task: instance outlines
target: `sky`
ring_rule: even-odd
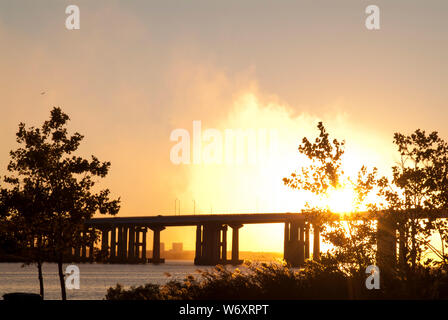
[[[9,150],[16,148],[15,135],[19,121],[35,127],[47,119],[52,106],[60,106],[71,118],[69,129],[86,135],[79,154],[96,156],[112,163],[110,175],[99,183],[123,200],[119,216],[172,214],[180,201],[180,214],[199,213],[274,212],[296,211],[303,207],[306,197],[284,186],[281,179],[295,170],[301,161],[297,149],[303,136],[315,137],[317,121],[323,121],[331,135],[347,142],[345,166],[347,172],[354,173],[364,164],[378,167],[382,174],[390,175],[390,168],[398,158],[392,142],[394,132],[410,133],[418,128],[439,131],[442,137],[448,138],[446,101],[448,93],[446,89],[448,41],[446,35],[448,1],[377,1],[348,0],[338,1],[208,1],[70,0],[0,0],[0,174],[6,173]],[[169,139],[175,129],[188,130],[193,145],[193,121],[201,121],[203,130],[214,129],[223,135],[226,130],[246,129],[275,131],[277,135],[274,160],[266,164],[173,164],[169,155],[176,142]],[[283,241],[282,226],[245,226],[241,231],[241,250],[281,251]],[[162,240],[169,249],[171,242],[183,241],[186,249],[194,249],[194,230],[190,228],[170,228],[162,232]],[[367,30],[365,7],[375,3],[380,9],[380,30]],[[73,3],[80,8],[80,30],[67,30],[65,8]]]

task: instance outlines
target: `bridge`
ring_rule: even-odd
[[[310,258],[317,259],[320,255],[320,235],[321,227],[318,222],[313,221],[305,213],[260,213],[256,214],[224,214],[202,215],[160,216],[94,218],[89,220],[85,226],[85,233],[97,231],[101,232],[101,240],[100,261],[108,263],[163,263],[164,259],[160,256],[160,233],[168,227],[183,226],[196,226],[196,242],[194,263],[198,265],[237,264],[243,263],[239,258],[239,231],[244,225],[249,224],[280,223],[284,224],[284,260],[293,266],[302,266],[305,260]],[[394,259],[396,250],[395,226],[381,221],[378,225],[378,252],[386,259]],[[94,243],[90,243],[87,251],[87,244],[73,249],[72,260],[77,261],[94,261]],[[150,229],[152,231],[153,241],[152,257],[146,258],[147,238],[147,233]],[[232,239],[231,258],[227,259],[227,233],[228,229],[232,229]]]
[[[202,215],[159,216],[93,218],[88,221],[84,232],[92,232],[97,229],[101,234],[101,253],[103,262],[118,263],[163,263],[164,259],[160,255],[160,233],[168,227],[183,226],[196,226],[196,243],[194,263],[198,265],[237,264],[243,263],[239,258],[239,231],[245,224],[283,223],[285,232],[284,241],[284,259],[292,265],[297,266],[302,265],[306,259],[310,258],[311,250],[310,233],[313,232],[312,255],[316,259],[320,254],[320,228],[306,219],[305,215],[298,213],[260,213],[258,214],[224,214]],[[72,258],[77,261],[94,261],[94,244],[90,243],[88,251],[86,244],[74,249]],[[147,241],[147,233],[150,229],[152,231],[153,241],[152,257],[148,259],[146,255]],[[232,229],[232,237],[231,258],[227,259],[227,232]]]
[[[117,217],[107,218],[94,218],[87,221],[83,233],[95,232],[99,231],[101,235],[101,248],[99,255],[95,255],[94,242],[74,248],[68,258],[74,261],[98,261],[108,263],[163,263],[164,259],[160,255],[160,233],[168,227],[183,226],[196,226],[196,243],[194,263],[198,265],[237,264],[243,263],[239,258],[239,231],[245,224],[284,223],[284,259],[292,266],[302,266],[307,258],[318,259],[320,255],[320,234],[323,221],[304,212],[301,213],[268,213],[246,214],[228,214],[165,216]],[[377,212],[373,215],[368,212],[361,212],[342,215],[333,214],[338,220],[358,220],[362,218],[375,219],[377,222],[376,226],[377,264],[381,270],[388,270],[404,257],[402,250],[398,245],[402,241],[403,223],[408,219],[448,219],[448,210],[439,210],[409,209],[404,211]],[[153,253],[151,258],[146,258],[147,233],[151,229],[153,237]],[[231,259],[227,259],[227,233],[228,229],[232,229],[232,238]]]

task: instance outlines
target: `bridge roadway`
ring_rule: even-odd
[[[283,223],[292,220],[300,220],[305,218],[301,213],[259,213],[257,214],[231,214],[189,215],[165,216],[160,215],[158,216],[122,217],[96,218],[89,220],[88,224],[93,226],[110,224],[115,225],[125,225],[127,224],[139,226],[162,225],[166,227],[169,226],[195,226],[199,224],[210,223],[243,224],[276,223]]]

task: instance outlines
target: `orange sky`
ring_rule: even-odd
[[[9,150],[15,147],[14,135],[20,121],[37,126],[47,119],[52,106],[60,106],[72,117],[70,127],[87,136],[79,152],[113,162],[110,174],[102,183],[123,200],[120,216],[169,214],[173,212],[175,199],[181,199],[181,215],[193,211],[193,199],[199,213],[290,211],[301,209],[305,197],[283,187],[281,179],[298,166],[297,148],[302,136],[315,136],[317,122],[323,120],[333,136],[347,141],[346,170],[352,174],[364,163],[378,166],[384,175],[396,159],[392,143],[393,132],[410,132],[417,128],[439,131],[443,137],[448,137],[445,78],[447,73],[446,1],[431,1],[431,6],[419,1],[375,1],[381,10],[381,31],[368,31],[364,26],[366,1],[345,1],[343,5],[327,1],[279,2],[267,1],[188,1],[77,1],[81,11],[81,30],[65,30],[65,8],[71,1],[30,1],[2,1],[0,8],[0,173],[7,166]],[[273,163],[262,165],[174,165],[170,160],[170,150],[175,143],[168,139],[173,129],[184,128],[191,132],[193,120],[200,120],[204,129],[273,129],[278,131],[278,152]],[[241,250],[282,250],[282,226],[246,226],[241,231]],[[162,238],[169,248],[171,242],[183,241],[187,249],[194,246],[194,231],[180,228],[163,231]]]

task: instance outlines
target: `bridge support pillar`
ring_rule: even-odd
[[[305,259],[305,221],[297,221],[285,222],[284,257],[285,261],[294,267],[303,266]]]
[[[129,227],[125,226],[121,228],[121,236],[122,234],[121,242],[122,240],[121,251],[120,262],[122,263],[126,263],[127,258],[128,240],[128,228]]]
[[[203,242],[203,226],[199,224],[196,229],[196,245],[194,263],[196,265],[201,265],[203,253],[202,254]]]
[[[110,253],[109,257],[110,257],[109,261],[112,262],[114,262],[116,258],[116,254],[117,250],[116,245],[116,229],[117,229],[114,225],[111,230],[111,238]]]
[[[240,224],[234,224],[229,226],[232,228],[232,253],[231,264],[236,265],[241,264],[243,261],[239,259],[239,229],[244,225]]]
[[[146,245],[147,233],[147,229],[145,226],[142,230],[142,252],[141,259],[143,263],[145,263],[147,262],[146,253]]]
[[[221,225],[216,223],[205,223],[203,230],[203,245],[202,252],[203,252],[201,264],[206,265],[214,265],[219,264],[220,252],[220,248],[219,244],[220,240],[220,233]]]
[[[84,262],[85,262],[87,255],[87,246],[84,244],[82,244],[81,247],[81,261]],[[82,236],[84,239],[86,235],[86,231],[82,231]]]
[[[289,247],[289,237],[290,231],[289,226],[290,228],[290,224],[289,222],[285,222],[284,225],[284,257],[283,257],[285,261],[289,261],[289,252],[290,254]]]
[[[134,240],[133,251],[132,249],[133,255],[133,259],[128,262],[132,263],[145,263],[147,262],[146,255],[146,231],[147,233],[146,227],[134,227],[134,234],[133,238]]]
[[[140,262],[140,253],[142,244],[140,240],[140,236],[142,232],[142,230],[140,227],[136,227],[135,229],[135,233],[134,240],[135,241],[134,248],[134,258],[137,263]]]
[[[227,225],[223,225],[222,223],[204,223],[206,224],[197,225],[196,234],[196,247],[194,264],[198,265],[215,265],[228,263],[227,256]]]
[[[94,245],[94,240],[90,240],[89,245],[89,252],[88,261],[92,263],[92,261],[93,263],[95,258]],[[94,232],[95,234],[95,229],[93,228],[92,227],[89,231],[89,235],[92,236]],[[90,238],[93,239],[93,237]]]
[[[102,253],[101,255],[102,259],[100,259],[104,262],[108,261],[109,259],[109,230],[107,227],[103,227],[102,229],[101,244],[101,249]]]
[[[397,230],[397,223],[390,217],[384,216],[378,217],[377,226],[377,265],[380,270],[382,280],[387,280],[393,273],[396,267],[397,261],[397,253],[396,255],[397,248],[396,244],[397,242],[397,238],[396,234]]]
[[[81,257],[81,255],[80,251],[81,247],[80,246],[76,246],[74,249],[74,255],[73,259],[75,262],[79,262]]]
[[[305,246],[305,260],[310,258],[310,224],[307,222],[305,222],[304,236]]]
[[[135,226],[131,226],[128,228],[129,232],[128,253],[128,263],[131,263],[135,262],[135,255],[136,247],[135,243],[136,237]]]
[[[122,257],[123,237],[122,226],[118,226],[117,229],[117,247],[116,262],[120,262],[120,261]]]
[[[162,226],[150,226],[149,228],[153,231],[154,235],[153,244],[153,256],[150,260],[150,262],[155,264],[164,263],[166,259],[161,258],[160,255],[160,232],[166,228]]]
[[[320,257],[320,226],[317,224],[313,224],[313,260],[318,260]]]
[[[227,263],[227,229],[228,229],[227,225],[223,225],[221,229],[221,238],[220,247],[221,251],[220,254],[220,258],[221,264],[223,264]]]
[[[118,227],[117,228],[118,240],[117,249],[117,253],[115,261],[119,263],[125,263],[127,258],[127,234],[128,234],[127,230],[127,226],[120,226]]]

